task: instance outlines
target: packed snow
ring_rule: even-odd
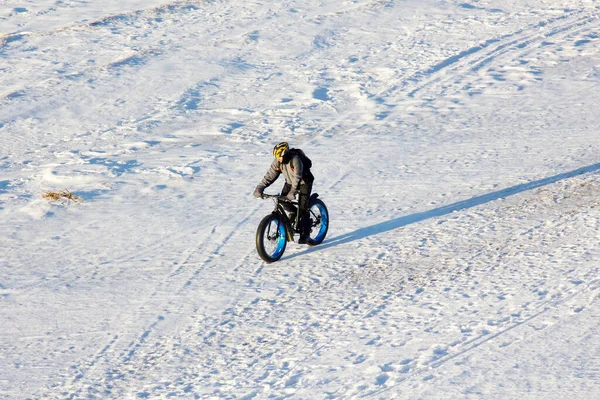
[[[472,399],[600,399],[600,6],[595,0],[283,0],[277,1],[3,0],[0,15],[0,399],[178,398],[183,399]],[[329,208],[331,223],[326,241],[315,247],[290,243],[280,262],[264,264],[254,246],[257,225],[273,208],[272,201],[253,198],[252,192],[272,162],[271,147],[283,140],[304,150],[313,161],[314,189]],[[282,178],[266,192],[277,193],[283,184]]]

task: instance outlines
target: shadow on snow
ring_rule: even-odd
[[[403,227],[412,224],[433,218],[447,215],[454,212],[482,205],[503,198],[551,184],[583,174],[594,172],[600,170],[600,162],[568,172],[535,181],[514,186],[498,191],[479,196],[427,211],[400,217],[356,230],[330,239],[318,246],[284,258],[287,259],[332,247],[344,244]]]

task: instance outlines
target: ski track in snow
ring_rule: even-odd
[[[449,363],[467,360],[472,352],[499,352],[563,321],[566,309],[578,314],[596,301],[599,291],[596,268],[576,271],[577,280],[563,280],[530,293],[521,304],[501,305],[511,294],[497,293],[498,301],[486,300],[490,310],[451,309],[439,299],[456,302],[474,295],[478,284],[493,293],[490,283],[474,282],[492,266],[503,276],[528,258],[528,245],[522,245],[522,238],[535,237],[534,252],[568,257],[569,245],[563,234],[574,226],[596,233],[597,209],[598,180],[590,174],[557,182],[546,188],[519,194],[506,202],[489,203],[329,248],[330,254],[320,263],[319,247],[296,255],[291,245],[282,262],[267,266],[258,264],[248,232],[253,233],[255,218],[269,210],[263,202],[232,222],[229,214],[216,221],[209,236],[203,237],[190,227],[165,239],[160,239],[103,262],[114,265],[135,265],[141,257],[173,263],[164,281],[156,281],[120,322],[128,334],[112,333],[77,362],[54,373],[54,387],[37,389],[35,398],[150,397],[288,397],[308,398],[317,394],[331,398],[399,396],[417,381],[430,381]],[[372,87],[364,80],[358,97],[373,103],[365,115],[356,117],[348,104],[318,105],[303,102],[291,113],[294,124],[315,123],[320,129],[306,137],[305,146],[326,147],[333,136],[349,138],[374,126],[383,127],[404,112],[403,107],[445,107],[435,102],[456,96],[461,99],[500,85],[510,91],[522,91],[544,71],[521,60],[543,59],[548,52],[559,58],[563,50],[587,44],[580,41],[596,39],[597,8],[570,11],[558,17],[541,19],[513,32],[486,39],[481,44],[408,74],[404,71]],[[130,12],[49,32],[8,34],[0,38],[4,52],[29,40],[104,29],[122,34],[149,29],[158,15],[174,23],[189,24],[207,17],[197,2],[178,2],[148,10]],[[67,94],[88,77],[112,79],[144,66],[165,55],[184,51],[186,38],[174,38],[159,46],[138,48],[131,54],[74,70],[72,89],[62,78],[33,81],[0,96],[3,104],[26,101],[33,92],[56,89]],[[108,133],[119,135],[136,131],[148,121],[163,121],[181,115],[181,104],[200,110],[193,93],[203,91],[200,85],[185,88],[184,95],[152,103],[144,115],[102,130],[90,129],[97,149]],[[282,116],[287,109],[247,110],[233,108],[205,110],[237,118],[231,126],[232,139],[266,145],[274,140],[270,132],[257,136],[250,133],[264,121]],[[310,16],[320,22],[359,12],[365,15],[381,12],[394,2],[366,2]],[[321,192],[327,204],[327,194],[354,178],[352,166],[342,165]],[[317,37],[309,54],[303,54],[294,61],[308,60],[327,50],[329,37]],[[460,260],[450,257],[438,266],[447,244],[460,237]],[[25,285],[19,290],[34,294],[37,287],[72,284],[77,278]],[[379,346],[406,357],[383,363],[374,356]],[[425,334],[422,347],[411,344],[419,330],[433,336],[438,328],[446,333],[443,343]],[[228,293],[210,308],[194,296]],[[240,42],[240,29],[219,38],[220,46]],[[329,119],[308,121],[311,112],[330,112],[329,106],[336,110]],[[346,376],[327,363],[344,355]],[[449,315],[466,324],[458,330],[443,321]],[[182,254],[161,254],[186,239]],[[61,274],[72,276],[81,266],[62,268]],[[90,263],[80,275],[96,270],[99,264]],[[474,315],[479,311],[490,319],[483,321]],[[353,368],[369,365],[361,374]],[[84,233],[90,224],[77,227]],[[132,152],[148,153],[147,147]],[[499,288],[512,288],[514,281]],[[597,257],[598,248],[588,249]],[[142,167],[154,174],[158,169]],[[4,121],[7,126],[18,121]]]

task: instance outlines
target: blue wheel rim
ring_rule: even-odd
[[[283,253],[285,249],[286,241],[286,234],[284,224],[276,219],[270,220],[270,222],[265,233],[265,246],[268,243],[273,246],[271,252],[265,248],[270,254],[268,255],[272,258],[276,258],[280,257]],[[277,237],[273,239],[269,239],[268,237],[270,234],[271,228],[278,229],[278,233]]]

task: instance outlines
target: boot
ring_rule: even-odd
[[[307,244],[308,242],[309,237],[305,235],[301,235],[299,239],[298,240],[298,244]]]
[[[300,237],[298,241],[299,244],[307,244],[309,239],[309,235],[310,229],[307,223],[307,215],[305,214],[299,219],[298,224],[297,223],[299,229],[300,235]]]

